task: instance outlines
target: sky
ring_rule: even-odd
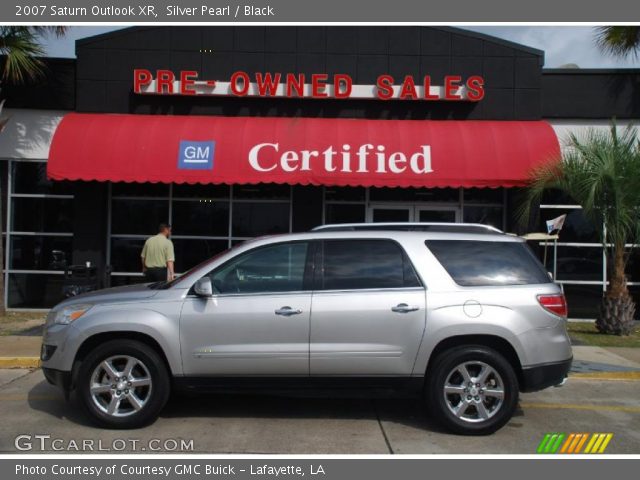
[[[599,51],[594,42],[594,27],[586,26],[466,26],[461,28],[472,30],[501,38],[545,51],[545,68],[553,68],[568,64],[576,64],[581,68],[633,68],[640,67],[640,59],[632,58],[624,60],[605,55]],[[55,57],[75,57],[75,40],[118,29],[123,27],[95,26],[97,27],[72,27],[66,36],[60,39],[48,38],[44,40],[47,55]]]

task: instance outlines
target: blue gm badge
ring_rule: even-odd
[[[212,170],[215,148],[215,141],[180,141],[178,157],[178,169],[199,170]]]

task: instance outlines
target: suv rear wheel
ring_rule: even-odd
[[[85,410],[94,421],[100,425],[112,428],[135,428],[143,426],[155,420],[168,400],[170,389],[169,375],[163,360],[154,349],[141,342],[123,339],[106,342],[89,353],[80,366],[77,378],[78,397]]]
[[[514,413],[518,399],[518,381],[513,367],[499,352],[487,347],[476,345],[454,347],[438,355],[429,371],[426,396],[433,417],[454,433],[478,435],[493,433],[507,423]]]

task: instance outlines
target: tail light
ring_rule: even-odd
[[[565,298],[563,294],[542,294],[537,296],[538,301],[541,306],[546,310],[556,315],[566,318],[568,315],[568,311],[567,304]]]

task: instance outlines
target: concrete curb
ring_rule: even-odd
[[[27,368],[39,368],[41,364],[39,357],[0,357],[0,368],[6,369]]]
[[[570,374],[570,378],[594,379],[613,380],[617,380],[636,381],[640,380],[640,371],[616,371],[614,372],[592,372],[578,373]]]

